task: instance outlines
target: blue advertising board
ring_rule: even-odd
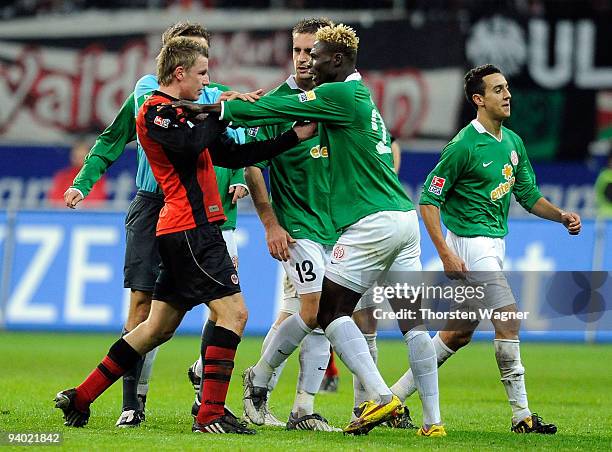
[[[0,282],[6,285],[0,288],[2,307],[2,323],[7,330],[120,331],[127,312],[130,291],[123,288],[124,228],[124,213],[80,211],[19,211],[9,229],[6,213],[0,211]],[[597,227],[594,221],[586,221],[579,236],[571,238],[560,224],[539,220],[510,220],[510,233],[506,240],[505,270],[550,272],[559,271],[592,271],[594,262],[600,257],[599,270],[612,271],[612,221]],[[245,299],[250,311],[246,334],[264,334],[275,319],[283,275],[282,266],[269,255],[262,226],[255,215],[240,215],[236,232],[240,261],[239,274]],[[187,315],[178,332],[198,334],[208,313],[205,306],[198,306]],[[425,270],[438,270],[442,268],[434,248],[421,225],[422,262]],[[612,293],[603,293],[605,299],[612,299]],[[11,252],[7,259],[4,252],[8,247]],[[13,241],[7,248],[7,239]]]

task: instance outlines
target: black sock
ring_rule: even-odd
[[[137,392],[138,384],[144,361],[146,354],[123,376],[123,411],[130,410],[139,410],[140,406],[137,396]],[[122,333],[122,337],[126,335],[129,332],[124,328]]]

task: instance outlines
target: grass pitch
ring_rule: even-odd
[[[257,427],[258,434],[248,437],[233,435],[195,435],[190,432],[192,421],[190,414],[193,393],[186,377],[186,369],[194,360],[199,346],[197,337],[176,337],[160,349],[155,365],[147,406],[147,422],[137,429],[117,429],[114,425],[121,408],[121,383],[117,383],[95,402],[89,424],[81,430],[62,426],[61,412],[53,408],[52,400],[56,392],[79,384],[104,355],[116,336],[108,335],[13,333],[0,333],[0,432],[62,432],[63,438],[62,449],[79,450],[289,450],[293,451],[439,449],[476,451],[481,450],[612,450],[612,411],[610,407],[612,380],[612,345],[546,344],[524,343],[522,349],[531,409],[558,425],[559,433],[553,436],[517,435],[509,431],[511,413],[499,377],[491,343],[473,343],[447,362],[440,371],[441,408],[448,434],[446,438],[431,439],[416,437],[414,430],[396,430],[378,427],[367,436],[351,437],[336,433],[307,432]],[[336,394],[322,394],[317,397],[316,408],[334,425],[342,427],[347,423],[352,405],[352,384],[349,372],[341,365],[340,391]],[[258,360],[261,338],[246,338],[240,345],[227,403],[237,412],[241,412],[241,370]],[[407,368],[406,346],[400,341],[381,340],[379,344],[379,365],[387,382],[392,384]],[[292,356],[271,399],[272,410],[280,419],[286,419],[292,405],[297,371],[296,358]],[[407,401],[415,420],[420,422],[421,414],[419,398],[414,396]]]

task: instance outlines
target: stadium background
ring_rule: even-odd
[[[585,223],[582,235],[570,239],[560,225],[533,218],[513,203],[507,247],[507,269],[522,271],[610,271],[612,267],[612,220],[596,219],[592,186],[606,159],[612,140],[612,40],[611,1],[423,1],[327,2],[287,0],[229,2],[219,1],[117,1],[11,1],[0,6],[0,251],[0,330],[120,331],[128,298],[123,286],[124,213],[134,193],[135,153],[131,147],[108,171],[109,200],[99,211],[55,209],[44,199],[54,172],[67,164],[71,141],[85,136],[92,140],[112,119],[140,76],[153,71],[162,31],[173,22],[186,19],[201,22],[213,33],[211,48],[211,78],[239,90],[270,89],[283,81],[291,70],[289,29],[302,17],[323,14],[356,27],[361,40],[358,64],[387,124],[402,145],[403,157],[400,178],[410,196],[416,200],[425,176],[435,164],[441,148],[474,114],[463,98],[462,78],[467,68],[489,61],[500,66],[508,77],[513,94],[513,116],[509,125],[524,138],[544,195],[565,209],[579,211]],[[242,285],[251,312],[247,334],[264,334],[274,319],[282,270],[268,254],[262,229],[248,199],[241,202],[237,230]],[[609,341],[610,318],[607,312],[602,321],[573,327],[572,331],[525,334],[530,339]],[[428,270],[441,268],[434,250],[423,229],[423,265]],[[206,314],[202,308],[190,313],[180,331],[198,334]],[[598,290],[607,303],[612,297],[611,281]],[[530,308],[537,312],[542,292],[531,293]],[[554,330],[554,325],[534,322],[526,330]]]

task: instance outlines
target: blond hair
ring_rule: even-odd
[[[315,34],[316,41],[324,42],[332,52],[338,52],[343,54],[354,60],[356,56],[358,48],[359,40],[354,29],[344,24],[336,24],[338,25],[327,26],[319,29]]]
[[[168,86],[172,81],[175,69],[181,65],[186,71],[194,66],[199,56],[203,56],[208,58],[208,47],[192,39],[185,37],[178,37],[170,40],[161,50],[157,58],[157,76],[159,85]]]

